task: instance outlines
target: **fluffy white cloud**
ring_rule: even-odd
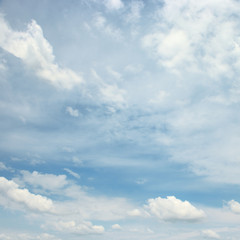
[[[52,200],[47,198],[43,196],[30,193],[27,189],[21,189],[14,181],[8,180],[4,177],[0,177],[0,190],[1,194],[0,199],[0,204],[6,207],[13,207],[23,206],[31,210],[33,210],[43,212],[52,212],[54,206]]]
[[[228,202],[228,205],[231,211],[235,213],[240,214],[240,203],[234,200],[232,200]]]
[[[205,212],[204,214],[203,210],[198,209],[191,204],[187,201],[182,201],[178,199],[177,199],[173,196],[168,196],[167,198],[163,198],[159,197],[154,199],[149,199],[148,201],[148,205],[145,206],[149,211],[151,214],[163,220],[170,221],[180,220],[189,221],[194,221],[199,220],[205,217]]]
[[[124,7],[124,3],[120,0],[105,0],[104,3],[106,7],[110,10],[116,10],[120,9]]]
[[[193,0],[176,1],[166,0],[163,7],[158,11],[159,21],[156,25],[155,30],[148,34],[143,39],[143,46],[153,48],[160,65],[176,72],[189,71],[201,71],[206,72],[210,75],[216,77],[223,75],[228,76],[234,74],[234,71],[238,71],[240,51],[239,50],[239,14],[240,6],[239,2],[231,0],[211,1],[203,1],[197,2]]]
[[[214,231],[210,229],[206,230],[204,230],[202,231],[202,235],[207,238],[214,239],[220,239],[220,236]]]
[[[73,108],[69,106],[66,108],[66,112],[70,114],[70,115],[74,117],[78,117],[79,115],[79,111],[77,109],[73,109]]]
[[[74,221],[58,221],[60,222],[51,223],[47,224],[51,226],[55,229],[61,232],[64,232],[78,234],[99,234],[104,233],[104,227],[102,226],[96,225],[92,225],[92,223],[90,222],[82,222],[78,224]]]
[[[31,185],[35,187],[40,187],[47,190],[55,190],[60,189],[67,185],[66,175],[62,175],[46,174],[42,174],[35,171],[31,173],[31,172],[23,170],[22,172],[21,170],[22,177],[15,180],[18,181],[20,182],[18,183],[26,183]]]
[[[84,81],[81,77],[70,69],[60,67],[55,61],[52,48],[48,41],[44,38],[43,32],[40,26],[33,20],[28,26],[27,30],[24,32],[20,32],[12,30],[8,25],[2,15],[0,15],[0,28],[2,29],[0,39],[0,46],[5,50],[9,52],[15,56],[23,60],[24,63],[34,71],[36,72],[37,76],[51,82],[54,86],[63,88],[70,89],[74,86],[81,84]]]

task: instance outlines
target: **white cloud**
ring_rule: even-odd
[[[210,229],[206,230],[204,230],[202,231],[202,235],[207,238],[214,239],[220,239],[220,236],[214,231]]]
[[[55,56],[54,58],[52,47],[49,43],[45,38],[42,30],[40,26],[33,20],[28,26],[27,30],[24,32],[20,32],[12,30],[1,15],[0,18],[0,26],[2,30],[0,38],[0,46],[5,50],[17,57],[21,59],[24,63],[34,71],[38,77],[42,78],[52,83],[56,87],[70,89],[74,86],[81,84],[84,81],[81,77],[70,69],[60,67],[55,61]]]
[[[231,0],[211,1],[206,0],[198,2],[194,0],[174,1],[166,0],[163,7],[158,10],[159,20],[154,30],[143,38],[143,45],[148,48],[152,49],[156,56],[161,66],[179,73],[184,71],[193,72],[205,72],[214,77],[219,77],[223,75],[228,76],[234,75],[234,71],[239,72],[239,58],[240,54],[239,47],[239,14],[240,6],[239,2]]]
[[[126,72],[134,74],[141,72],[143,70],[143,66],[139,64],[135,65],[130,64],[128,65],[123,69],[126,71]]]
[[[187,201],[182,201],[178,199],[177,199],[173,196],[169,196],[165,199],[160,197],[153,199],[149,199],[148,201],[148,205],[144,207],[149,210],[151,214],[163,220],[170,221],[180,220],[189,221],[194,221],[199,220],[205,217],[205,213],[201,210],[198,209],[192,205]]]
[[[104,227],[99,225],[92,225],[92,223],[90,222],[85,222],[77,223],[74,221],[61,221],[57,222],[49,223],[47,227],[51,226],[58,231],[62,232],[78,234],[99,234],[104,233]],[[44,227],[46,227],[45,225]]]
[[[122,107],[126,106],[126,98],[125,100],[126,91],[123,89],[119,88],[117,84],[116,83],[110,84],[105,83],[102,79],[94,69],[91,69],[91,72],[94,77],[97,81],[95,82],[98,86],[99,92],[99,98],[100,98],[102,102],[113,105],[116,107],[122,108]],[[107,69],[108,73],[112,75],[114,78],[118,80],[121,79],[121,74],[115,71],[110,67],[107,67]],[[112,106],[108,106],[108,109],[112,112],[115,112],[115,108],[112,108]],[[111,108],[113,111],[110,110]]]
[[[121,230],[123,228],[118,224],[114,224],[113,226],[112,224],[112,229],[117,230]]]
[[[44,233],[37,235],[32,234],[28,233],[1,233],[0,235],[0,239],[3,240],[61,240],[61,239],[56,237],[53,235],[46,233]]]
[[[65,168],[63,169],[71,175],[74,176],[74,177],[79,179],[80,177],[81,176],[77,173],[67,168]]]
[[[23,170],[22,172],[21,170],[22,177],[20,178],[16,178],[16,181],[22,182],[23,184],[26,183],[31,185],[35,187],[41,187],[42,189],[49,190],[55,190],[60,189],[64,187],[68,184],[66,177],[66,175],[62,175],[46,174],[42,174],[35,171],[31,173],[31,172]]]
[[[4,206],[5,207],[7,207],[20,208],[17,206],[21,205],[31,210],[43,212],[52,212],[53,208],[53,204],[52,200],[40,195],[36,195],[29,192],[26,188],[24,189],[19,188],[19,187],[14,181],[8,180],[4,177],[0,177],[0,190],[1,194],[0,199],[0,204]]]
[[[80,116],[79,115],[79,111],[77,109],[73,109],[73,108],[69,106],[66,108],[66,112],[68,112],[71,116],[76,117]]]
[[[140,185],[142,185],[146,183],[147,181],[148,180],[144,178],[140,178],[135,181],[135,182]]]
[[[127,93],[122,89],[118,88],[118,86],[116,85],[103,84],[105,85],[102,87],[101,87],[100,91],[103,97],[103,100],[107,102],[111,102],[115,104],[119,107],[122,107],[126,105],[126,101],[124,97],[124,95]]]
[[[110,67],[108,65],[107,69],[108,73],[113,76],[113,77],[117,79],[121,79],[121,74],[118,72],[114,70]]]
[[[131,1],[130,4],[130,12],[126,17],[126,21],[129,22],[135,23],[136,22],[141,18],[141,11],[144,7],[144,3],[142,1],[138,0],[136,1]]]
[[[231,211],[235,213],[240,214],[240,203],[234,200],[232,200],[228,202],[228,205]]]
[[[0,170],[8,170],[8,169],[5,165],[4,163],[0,162]]]
[[[129,216],[134,216],[132,217],[138,216],[142,216],[143,215],[141,211],[138,209],[134,209],[132,210],[127,212]]]
[[[98,30],[114,39],[118,41],[120,41],[124,38],[123,37],[121,30],[109,23],[108,23],[106,18],[99,13],[94,17],[94,24]]]
[[[120,0],[105,0],[104,3],[106,7],[110,10],[118,10],[124,7],[124,3]]]
[[[0,58],[0,74],[1,72],[5,72],[7,70],[6,61],[5,59],[2,59]],[[1,56],[0,56],[1,57]]]

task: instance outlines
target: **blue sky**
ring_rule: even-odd
[[[165,240],[238,239],[240,215],[240,152],[239,148],[240,136],[239,118],[240,86],[239,76],[240,62],[240,2],[233,0],[213,0],[207,1],[179,0],[134,0],[130,1],[118,0],[62,0],[58,1],[14,0],[0,0],[0,133],[0,240],[38,239],[45,240],[82,239],[86,240],[97,239]]]

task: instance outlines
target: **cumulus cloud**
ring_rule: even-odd
[[[0,26],[2,30],[0,38],[0,46],[5,50],[17,57],[21,59],[25,64],[35,72],[37,76],[48,81],[56,87],[58,87],[66,89],[70,89],[74,86],[81,84],[84,80],[80,76],[70,69],[61,67],[55,62],[55,58],[53,54],[52,46],[50,44],[45,38],[42,30],[40,26],[33,20],[29,23],[25,32],[14,31],[7,23],[2,15],[0,15]]]
[[[74,117],[78,117],[79,115],[79,111],[77,109],[73,109],[73,108],[69,106],[66,108],[66,112],[70,114],[68,115],[70,115]]]
[[[52,200],[40,195],[33,194],[29,192],[26,188],[22,189],[13,181],[7,179],[3,177],[0,177],[0,190],[1,194],[0,199],[0,204],[4,206],[5,207],[13,207],[23,206],[30,210],[38,211],[43,212],[52,212],[53,208],[53,204]]]
[[[240,214],[240,203],[234,200],[232,200],[228,202],[228,205],[231,211],[237,214]]]
[[[206,230],[204,230],[203,229],[202,234],[205,238],[216,239],[220,239],[220,236],[214,231],[210,229]]]
[[[194,221],[199,220],[205,217],[205,212],[204,214],[203,210],[198,209],[191,204],[187,201],[182,201],[178,199],[173,196],[168,196],[167,198],[163,198],[159,197],[154,199],[150,199],[149,198],[148,203],[149,204],[144,207],[149,210],[150,214],[159,218],[160,219],[168,221],[174,221],[178,220],[189,221]]]
[[[58,221],[60,222],[50,223],[49,222],[48,226],[52,226],[55,230],[62,232],[78,234],[99,234],[104,233],[104,227],[99,225],[94,225],[90,222],[85,222],[77,223],[74,221]]]

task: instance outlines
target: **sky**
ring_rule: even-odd
[[[197,240],[208,239],[237,240],[240,234],[240,124],[240,2],[235,0],[150,0],[146,1],[140,0],[0,0],[0,198],[0,240],[107,240]]]

